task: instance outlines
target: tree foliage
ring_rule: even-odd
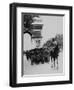
[[[24,27],[28,29],[29,30],[31,30],[31,25],[34,21],[34,19],[32,18],[36,17],[40,17],[36,14],[25,14],[24,17]]]
[[[55,40],[57,41],[57,45],[58,44],[60,49],[63,50],[63,35],[62,34],[58,34],[55,36]]]
[[[52,51],[55,47],[57,45],[58,45],[60,50],[63,50],[63,35],[62,34],[58,34],[53,38],[49,39],[45,44],[44,42],[43,48],[45,48],[48,52]]]

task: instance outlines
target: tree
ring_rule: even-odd
[[[43,45],[43,47],[49,54],[51,50],[52,51],[55,47],[56,46],[55,39],[53,38],[49,40]]]
[[[33,18],[35,17],[39,17],[39,15],[35,14],[25,14],[24,17],[24,28],[28,30],[31,30],[31,25],[34,21]]]
[[[58,45],[61,50],[63,50],[63,35],[62,34],[58,34],[55,36],[55,40],[56,40]]]
[[[55,46],[58,45],[59,49],[62,50],[63,50],[63,35],[62,34],[58,34],[53,38],[52,38],[45,43],[44,42],[43,48],[45,48],[47,52],[49,52],[53,50],[54,50]]]

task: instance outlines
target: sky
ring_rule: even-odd
[[[63,34],[63,16],[40,16],[40,17],[42,20],[43,25],[42,34],[43,38],[42,39],[42,44],[48,40],[49,39],[55,37],[56,34]]]

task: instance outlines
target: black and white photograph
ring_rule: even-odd
[[[23,46],[22,51],[23,56],[22,54],[22,76],[29,75],[27,76],[32,75],[37,75],[57,73],[62,73],[63,71],[63,21],[64,15],[52,14],[46,15],[42,15],[34,13],[33,14],[27,13],[29,14],[25,13],[22,13],[22,40],[23,38],[22,42]]]
[[[71,84],[72,82],[72,7],[70,6],[65,6],[51,5],[33,4],[12,3],[11,5],[10,3],[10,86],[13,87],[35,86],[46,85],[65,84]]]

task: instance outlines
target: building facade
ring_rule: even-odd
[[[23,23],[24,28],[23,32],[24,30],[24,36],[26,33],[30,35],[31,39],[31,49],[38,48],[42,47],[41,46],[41,41],[42,37],[41,33],[43,25],[42,20],[41,21],[40,17],[34,17],[32,18],[33,22],[31,23],[29,24],[31,25],[24,25],[29,23],[26,23],[25,19]],[[24,16],[25,16],[25,15],[24,14]],[[29,19],[29,21],[30,21],[30,20]],[[29,27],[26,27],[27,26]]]

